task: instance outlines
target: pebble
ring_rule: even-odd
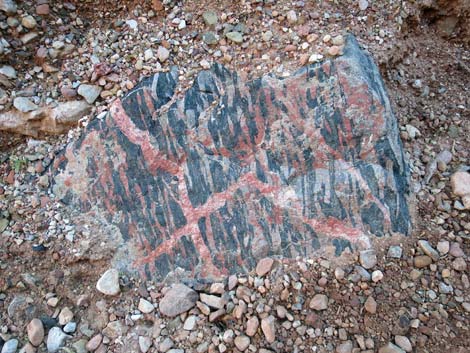
[[[287,14],[287,19],[288,21],[291,25],[297,23],[298,19],[296,12],[294,10],[290,10]]]
[[[49,15],[50,11],[50,8],[48,4],[43,4],[36,6],[36,14],[42,16]]]
[[[461,248],[459,243],[455,242],[454,242],[450,245],[449,254],[452,255],[454,257],[462,257],[465,255],[462,249]]]
[[[335,45],[328,48],[328,55],[333,56],[338,56],[341,52],[341,47]]]
[[[261,328],[265,337],[265,338],[268,343],[272,343],[275,341],[276,335],[276,327],[275,325],[276,319],[271,315],[261,320]]]
[[[74,315],[72,311],[67,307],[65,307],[60,311],[59,316],[59,323],[62,327],[63,326],[67,324],[72,320]]]
[[[69,322],[64,326],[63,331],[66,333],[74,333],[76,330],[77,325],[76,322]]]
[[[239,32],[234,31],[232,32],[228,32],[226,35],[227,38],[231,41],[237,43],[242,43],[243,41],[243,37],[241,33]]]
[[[342,268],[338,267],[337,267],[334,272],[335,277],[338,281],[343,280],[345,276],[345,272]]]
[[[361,11],[365,11],[368,7],[369,4],[367,0],[359,0],[358,5],[359,3],[359,8]]]
[[[112,296],[116,295],[120,293],[119,278],[119,274],[118,270],[114,269],[109,269],[104,273],[98,281],[96,287],[98,291],[106,295]]]
[[[0,73],[10,79],[15,79],[17,78],[17,74],[15,69],[11,66],[5,65],[0,68]]]
[[[9,339],[9,340],[5,342],[1,351],[1,353],[15,353],[18,347],[19,341],[16,339]]]
[[[168,337],[167,337],[159,344],[158,349],[158,350],[162,352],[166,352],[170,350],[174,345],[174,342]]]
[[[259,277],[263,277],[264,276],[271,271],[274,261],[270,258],[264,258],[259,261],[256,267],[256,273]]]
[[[448,253],[450,249],[450,245],[449,241],[442,240],[444,241],[439,241],[437,245],[437,249],[441,255],[444,255]]]
[[[218,40],[216,36],[213,32],[207,32],[203,34],[203,41],[208,45],[214,45],[218,43]]]
[[[383,271],[377,270],[372,272],[371,278],[374,283],[376,283],[382,280],[384,276],[382,272]]]
[[[152,345],[152,339],[149,337],[143,336],[139,336],[138,340],[140,351],[143,353],[147,353]]]
[[[197,324],[197,320],[198,320],[197,316],[193,315],[191,315],[185,320],[183,328],[185,329],[183,330],[191,331],[195,329]]]
[[[152,49],[150,48],[149,48],[145,50],[144,55],[144,60],[146,61],[150,61],[153,57],[154,59],[154,54]]]
[[[102,89],[100,86],[85,84],[81,84],[78,89],[78,94],[84,98],[88,104],[93,104],[101,93]]]
[[[272,41],[271,40],[273,37],[273,33],[271,31],[267,31],[262,33],[262,40],[266,42]]]
[[[418,256],[415,256],[414,259],[414,266],[417,268],[423,268],[429,266],[432,262],[432,258],[426,255],[422,255]]]
[[[365,310],[369,313],[371,314],[375,314],[377,310],[377,303],[375,299],[371,296],[369,296],[365,302],[364,305]]]
[[[157,50],[157,57],[159,61],[163,63],[164,62],[168,59],[170,54],[169,50],[162,46],[159,46]]]
[[[351,353],[353,348],[353,345],[352,341],[347,341],[337,346],[336,351],[338,353]]]
[[[331,41],[333,45],[337,46],[341,46],[344,45],[344,37],[342,35],[338,35],[338,36],[333,37]]]
[[[28,338],[32,345],[37,346],[39,346],[43,341],[45,336],[44,327],[42,321],[36,318],[35,317],[27,326],[27,330]]]
[[[381,347],[378,352],[381,353],[405,353],[405,351],[400,348],[392,343],[390,342],[385,346]]]
[[[366,269],[370,269],[374,267],[377,263],[377,258],[375,250],[371,249],[367,250],[360,251],[360,262],[362,266]]]
[[[328,308],[328,298],[326,295],[322,294],[316,294],[311,300],[309,305],[310,309],[313,309],[318,311],[325,310]]]
[[[452,262],[452,268],[457,271],[464,272],[462,271],[466,271],[467,267],[466,261],[461,257],[457,258]]]
[[[315,53],[311,55],[308,60],[309,63],[315,63],[320,61],[323,60],[323,55]]]
[[[0,10],[10,15],[14,15],[15,14],[17,10],[17,6],[14,0],[0,0]]]
[[[400,259],[403,251],[401,247],[397,245],[393,246],[390,246],[387,253],[387,257],[392,258]]]
[[[434,261],[438,261],[440,256],[439,257],[439,253],[430,245],[428,241],[424,240],[419,240],[418,243],[419,246],[426,255],[430,256],[433,260]]]
[[[14,99],[13,104],[16,109],[24,113],[25,113],[39,109],[39,106],[30,101],[28,98],[24,97],[18,97]]]
[[[54,328],[51,328],[48,334],[47,341],[47,348],[49,353],[56,353],[64,346],[65,340],[70,337],[64,333],[61,329],[57,327],[52,327]]]
[[[253,337],[256,333],[259,327],[259,321],[258,317],[254,316],[251,317],[251,318],[247,320],[247,322],[246,327],[247,325],[246,332],[245,332],[248,336]]]
[[[463,196],[470,195],[470,173],[461,171],[458,171],[452,175],[450,179],[451,183],[452,191],[455,195],[459,196]]]
[[[407,352],[411,352],[412,350],[412,345],[409,339],[405,336],[404,336],[399,335],[395,336],[395,343],[402,349]]]
[[[237,349],[242,352],[246,350],[249,347],[250,343],[250,339],[249,337],[244,335],[239,335],[241,336],[237,336],[234,340],[234,343]]]
[[[92,352],[96,350],[100,345],[103,339],[103,336],[100,334],[98,334],[94,336],[86,343],[85,347],[87,351],[91,351]]]
[[[206,25],[211,26],[217,24],[218,20],[217,14],[215,12],[211,11],[207,11],[203,13],[203,19]]]
[[[21,22],[22,26],[28,29],[34,29],[37,25],[37,23],[33,16],[29,15],[24,17],[23,17]]]
[[[218,309],[222,309],[225,305],[225,300],[218,296],[205,294],[206,293],[201,293],[200,296],[200,301],[204,303],[213,308]]]
[[[139,311],[140,311],[145,314],[148,314],[154,311],[154,305],[150,302],[142,298],[140,298],[138,306]]]
[[[159,304],[160,313],[166,316],[170,317],[174,317],[191,309],[196,303],[199,297],[199,295],[195,291],[188,287],[182,284],[175,284],[171,289],[167,291],[162,299]]]

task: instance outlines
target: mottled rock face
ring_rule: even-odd
[[[123,240],[132,250],[126,256],[131,265],[149,278],[162,279],[177,269],[194,278],[216,278],[231,272],[251,270],[262,257],[277,255],[286,257],[328,255],[339,255],[347,249],[366,248],[372,235],[379,237],[392,233],[408,234],[410,223],[405,196],[408,188],[407,173],[395,119],[376,65],[358,46],[354,39],[349,37],[344,56],[306,67],[285,79],[269,76],[247,80],[219,65],[199,74],[193,86],[180,98],[175,97],[177,70],[159,74],[145,80],[122,100],[115,103],[106,118],[94,120],[80,140],[69,145],[61,158],[56,161],[55,192],[67,203],[84,211],[98,212],[119,228]]]

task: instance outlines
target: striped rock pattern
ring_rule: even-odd
[[[176,270],[196,279],[217,278],[233,272],[251,270],[260,258],[277,255],[289,258],[339,255],[346,250],[370,247],[370,237],[396,233],[407,234],[410,229],[410,219],[406,200],[408,171],[404,159],[396,122],[378,70],[371,58],[360,49],[354,38],[349,37],[343,56],[304,68],[284,80],[270,75],[249,81],[218,64],[198,75],[192,87],[180,98],[175,97],[177,69],[146,79],[124,98],[114,104],[105,118],[92,121],[81,138],[69,145],[55,164],[55,191],[65,202],[86,212],[99,210],[120,231],[123,242],[133,249],[127,256],[131,266],[148,278],[161,280]]]

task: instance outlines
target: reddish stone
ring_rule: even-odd
[[[5,182],[9,184],[14,184],[15,178],[15,174],[14,170],[11,170],[5,179]]]
[[[67,99],[72,99],[76,97],[77,95],[77,91],[74,89],[68,86],[62,86],[60,90],[62,95]]]
[[[164,8],[161,0],[152,0],[152,9],[155,11],[162,11]]]
[[[288,52],[296,51],[297,49],[298,48],[294,45],[290,44],[291,45],[287,45],[285,48],[285,51]]]
[[[47,4],[41,4],[43,5],[36,6],[36,11],[37,15],[49,15],[50,11],[49,5]]]

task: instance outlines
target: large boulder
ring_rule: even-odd
[[[55,193],[67,204],[103,217],[119,229],[126,256],[116,255],[115,267],[137,268],[148,278],[160,279],[179,271],[195,278],[217,278],[228,273],[253,269],[259,259],[269,256],[297,257],[334,256],[354,249],[371,247],[370,238],[396,233],[407,234],[411,228],[406,198],[408,187],[407,172],[396,122],[377,67],[353,37],[349,37],[342,57],[305,67],[286,79],[270,75],[250,80],[217,64],[209,70],[200,72],[191,88],[180,98],[176,97],[177,70],[158,74],[143,81],[124,98],[114,104],[105,118],[94,120],[80,139],[70,144],[55,164]]]

